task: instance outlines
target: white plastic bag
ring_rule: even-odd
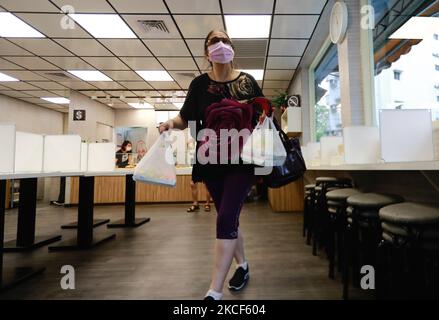
[[[286,158],[286,151],[278,132],[271,117],[266,117],[262,124],[257,125],[243,147],[241,157],[244,162],[251,163],[262,166],[279,166],[283,164]]]
[[[163,132],[147,153],[137,165],[132,178],[136,181],[175,187],[176,183],[176,175],[175,162],[169,138],[169,132]]]

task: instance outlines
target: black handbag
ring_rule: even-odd
[[[276,128],[279,132],[280,137],[285,148],[287,155],[285,162],[280,166],[274,166],[271,173],[264,176],[264,181],[267,186],[271,188],[279,188],[292,182],[297,180],[302,177],[306,170],[306,165],[301,151],[300,142],[297,137],[289,138],[285,132],[281,129],[279,125],[275,119],[273,119]]]

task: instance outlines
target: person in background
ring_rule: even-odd
[[[129,157],[131,156],[132,150],[132,144],[130,141],[126,140],[122,143],[122,145],[120,149],[116,151],[116,167],[121,168],[125,168],[129,163]]]
[[[191,180],[191,185],[190,183],[193,203],[187,210],[187,212],[198,212],[200,208],[199,209],[198,194],[198,183]],[[207,212],[211,212],[211,207],[210,205],[211,197],[209,192],[206,188],[206,201],[204,207],[204,211]]]
[[[147,152],[147,150],[146,143],[142,140],[141,140],[137,142],[136,149],[137,159],[137,163],[144,157]]]
[[[228,284],[229,290],[238,291],[245,287],[249,278],[249,268],[244,251],[244,240],[242,232],[239,226],[239,217],[242,206],[255,180],[254,167],[242,164],[204,164],[200,163],[197,158],[193,166],[192,177],[194,182],[203,181],[206,185],[214,201],[217,213],[215,252],[215,258],[210,286],[205,296],[204,300],[221,300],[224,283],[234,258],[236,261],[236,269]],[[188,127],[188,121],[194,121],[198,132],[206,125],[207,113],[214,109],[208,108],[226,98],[238,101],[247,101],[259,97],[263,97],[263,93],[255,79],[248,73],[238,71],[233,64],[234,54],[233,43],[225,31],[213,30],[207,36],[204,42],[204,52],[212,67],[210,71],[199,76],[192,81],[183,106],[176,117],[167,121],[159,126],[160,133],[173,128],[182,130]],[[228,114],[225,109],[223,115],[210,123],[219,130],[222,122],[241,128],[243,124],[247,126],[251,124],[246,119],[242,118],[242,113]],[[255,104],[251,126],[255,128],[257,121],[263,121],[269,110],[261,110]],[[237,118],[241,121],[232,121]]]

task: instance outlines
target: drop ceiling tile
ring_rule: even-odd
[[[17,70],[24,69],[16,64],[1,58],[0,59],[0,70]]]
[[[172,81],[151,81],[149,82],[155,89],[159,90],[168,89],[180,89],[179,85],[176,82]]]
[[[151,56],[151,54],[145,46],[140,40],[132,39],[100,39],[101,43],[117,56]]]
[[[46,61],[38,57],[30,57],[26,56],[24,57],[8,57],[7,59],[14,63],[15,63],[25,68],[32,70],[55,70],[59,68]]]
[[[72,54],[53,41],[49,39],[11,39],[11,41],[36,55],[41,56],[72,56]]]
[[[308,40],[302,39],[293,40],[287,39],[272,39],[270,43],[269,55],[273,55],[294,56],[302,56],[306,47],[308,43]]]
[[[269,80],[265,80],[264,83],[264,89],[285,89],[288,87],[289,83],[289,81],[285,81]]]
[[[265,80],[288,80],[288,81],[292,79],[295,70],[266,70],[265,73],[265,77],[264,75]]]
[[[203,71],[210,70],[211,68],[209,61],[204,57],[195,57],[196,62],[199,68]]]
[[[223,23],[222,19],[220,15],[175,15],[174,17],[177,23],[185,38],[199,38],[204,39],[209,31],[215,29],[225,29]]]
[[[141,12],[156,13],[168,13],[168,11],[162,0],[122,0],[124,1],[118,0],[110,0],[110,2],[117,11],[121,13],[137,13]]]
[[[54,94],[48,91],[42,90],[24,90],[21,92],[23,92],[32,96],[37,97],[50,97],[54,95]]]
[[[325,0],[293,0],[295,1],[287,0],[277,0],[276,5],[276,13],[285,14],[320,14],[324,6],[327,1]]]
[[[26,55],[33,55],[27,51],[26,50],[21,48],[5,39],[0,38],[0,56],[6,56],[11,55],[9,56],[17,55],[21,55],[19,56]]]
[[[112,79],[117,81],[121,80],[136,81],[143,81],[143,79],[134,72],[132,71],[103,71],[103,73],[104,73]]]
[[[69,98],[70,94],[70,89],[67,89],[63,90],[51,90],[51,92],[55,95],[62,97]]]
[[[7,9],[9,11],[16,12],[14,11],[25,12],[59,12],[59,9],[57,8],[47,0],[36,0],[28,1],[6,0],[1,0],[0,5]]]
[[[94,39],[56,39],[55,41],[66,48],[74,53],[79,56],[112,56],[111,52],[109,51]]]
[[[44,58],[62,69],[67,70],[93,70],[94,68],[82,59],[75,57],[44,57]]]
[[[22,92],[23,91],[7,90],[0,90],[0,95],[6,95],[11,97],[18,98],[27,97],[27,98],[31,97],[31,96],[27,94]]]
[[[174,71],[170,72],[171,75],[183,89],[187,89],[194,78],[200,75],[199,71]]]
[[[192,58],[158,58],[159,60],[167,70],[192,70],[196,69],[196,65],[193,60]]]
[[[19,80],[25,81],[34,80],[48,80],[38,74],[30,71],[24,70],[10,70],[6,72],[4,72],[4,73],[15,78]]]
[[[90,97],[96,96],[97,97],[105,96],[107,94],[103,91],[99,90],[96,90],[92,91],[81,91],[79,92]]]
[[[137,35],[140,38],[175,38],[180,39],[181,37],[170,15],[121,15],[124,19],[129,25]],[[138,21],[144,21],[146,20],[151,21],[151,26],[148,30]]]
[[[129,82],[127,81],[119,81],[120,84],[126,88],[132,90],[145,90],[152,89],[152,87],[147,83],[143,81],[136,82],[136,81]]]
[[[78,25],[74,20],[63,14],[53,14],[31,13],[18,13],[17,16],[44,34],[49,37],[66,38],[91,38],[91,36]]]
[[[181,13],[198,13],[215,14],[219,14],[221,13],[219,5],[219,1],[215,0],[188,0],[184,1],[178,0],[167,0],[166,2],[168,5],[172,14]]]
[[[61,90],[66,89],[66,88],[58,83],[51,81],[31,81],[29,83],[43,89],[50,90]]]
[[[183,40],[171,39],[165,40],[143,40],[143,41],[153,53],[156,57],[165,56],[190,56],[190,53],[185,44]]]
[[[307,15],[303,16],[293,15],[275,15],[274,17],[271,38],[310,38],[317,22],[319,17],[318,15]]]
[[[1,85],[0,86],[0,90],[12,90],[8,88]]]
[[[129,66],[134,70],[162,70],[163,68],[157,60],[156,58],[152,57],[121,57],[122,60]]]
[[[6,82],[8,83],[2,82],[2,85],[10,89],[19,90],[38,90],[40,89],[36,87],[29,84],[25,82],[21,82],[22,81],[18,82]]]
[[[264,69],[265,62],[265,58],[240,58],[238,57],[234,59],[234,62],[237,68],[242,69]]]
[[[204,56],[205,52],[204,51],[204,39],[190,39],[185,41],[187,42],[187,43],[193,56],[197,56],[200,57]]]
[[[224,14],[232,13],[237,14],[272,14],[273,6],[273,0],[256,1],[252,0],[222,0],[223,10]]]
[[[90,83],[99,89],[103,90],[108,89],[123,89],[125,88],[116,82],[104,81],[90,81]]]
[[[115,57],[84,57],[84,61],[85,60],[90,64],[96,68],[102,70],[129,70],[129,69],[122,61]]]
[[[52,0],[57,6],[62,7],[67,5],[74,8],[75,13],[114,13],[114,11],[108,3],[104,0],[95,0],[91,1],[77,0]]]
[[[295,69],[297,66],[300,60],[300,58],[296,57],[268,57],[267,65],[267,69]]]
[[[92,85],[82,81],[71,81],[67,82],[60,82],[60,84],[66,87],[76,90],[85,90],[92,89],[90,90],[96,89],[96,87]]]

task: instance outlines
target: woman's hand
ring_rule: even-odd
[[[168,121],[164,122],[159,125],[159,132],[160,134],[163,133],[163,132],[174,128],[174,123],[173,119],[169,119]]]

